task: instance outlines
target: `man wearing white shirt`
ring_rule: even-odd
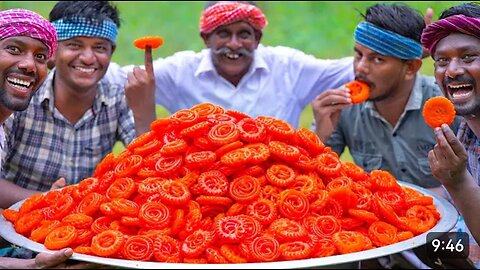
[[[208,48],[199,52],[183,51],[163,59],[151,60],[151,51],[146,51],[145,71],[139,67],[130,66],[120,67],[112,62],[106,76],[109,80],[119,83],[126,82],[126,92],[129,105],[133,110],[149,110],[152,122],[155,118],[154,103],[164,106],[170,113],[189,108],[199,103],[211,102],[228,109],[240,111],[254,117],[260,115],[272,116],[286,121],[298,128],[300,115],[308,104],[319,94],[325,90],[335,88],[354,79],[351,57],[335,60],[321,60],[293,48],[264,46],[260,44],[263,29],[268,23],[261,10],[253,3],[223,2],[208,2],[203,12],[200,24],[200,34]]]

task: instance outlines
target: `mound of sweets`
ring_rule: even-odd
[[[237,263],[283,261],[322,257],[357,252],[400,242],[431,229],[440,218],[431,198],[411,188],[399,185],[394,177],[387,171],[377,170],[369,173],[352,163],[344,162],[311,131],[303,128],[297,130],[284,121],[272,117],[262,116],[254,118],[237,111],[227,110],[210,103],[203,103],[152,122],[150,131],[136,138],[117,156],[108,154],[97,167],[92,177],[84,179],[78,184],[27,198],[17,211],[8,209],[3,212],[4,217],[13,223],[16,231],[52,250],[71,247],[75,252],[105,257],[144,261],[198,263]]]

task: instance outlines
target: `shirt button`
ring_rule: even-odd
[[[402,168],[401,171],[404,173],[407,171],[406,168]]]
[[[397,135],[396,131],[394,134],[393,132],[393,137],[396,137]]]

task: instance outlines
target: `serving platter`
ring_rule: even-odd
[[[406,182],[398,181],[400,185],[406,186],[420,192],[425,195],[433,197],[435,206],[442,217],[438,222],[431,230],[404,241],[386,246],[354,253],[318,258],[300,260],[257,263],[229,264],[199,264],[149,262],[126,260],[100,257],[82,254],[74,253],[71,258],[75,260],[113,266],[138,269],[228,269],[287,269],[328,267],[332,268],[364,260],[385,256],[418,247],[426,243],[427,234],[430,232],[447,232],[454,227],[458,219],[459,215],[456,209],[450,202],[426,189],[420,187]],[[7,241],[18,246],[37,252],[53,253],[53,251],[46,249],[43,245],[33,241],[17,233],[10,222],[0,215],[0,236]],[[10,209],[18,210],[23,201],[20,201],[10,207]]]

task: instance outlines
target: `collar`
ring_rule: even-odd
[[[200,52],[201,54],[201,59],[199,64],[194,74],[195,77],[199,77],[202,73],[211,73],[218,74],[212,62],[211,55],[211,49],[204,49]],[[263,52],[266,48],[261,43],[254,51],[254,55],[252,64],[247,74],[251,74],[258,70],[263,69],[269,72],[270,70],[265,60]]]
[[[53,84],[55,73],[55,67],[49,73],[47,77],[42,85],[38,91],[39,104],[48,103],[49,110],[53,112],[54,110],[54,99]],[[95,102],[93,106],[95,111],[99,111],[102,104],[104,104],[108,106],[113,104],[114,101],[112,99],[108,99],[105,95],[105,86],[102,78],[97,84],[98,90],[96,95]]]

